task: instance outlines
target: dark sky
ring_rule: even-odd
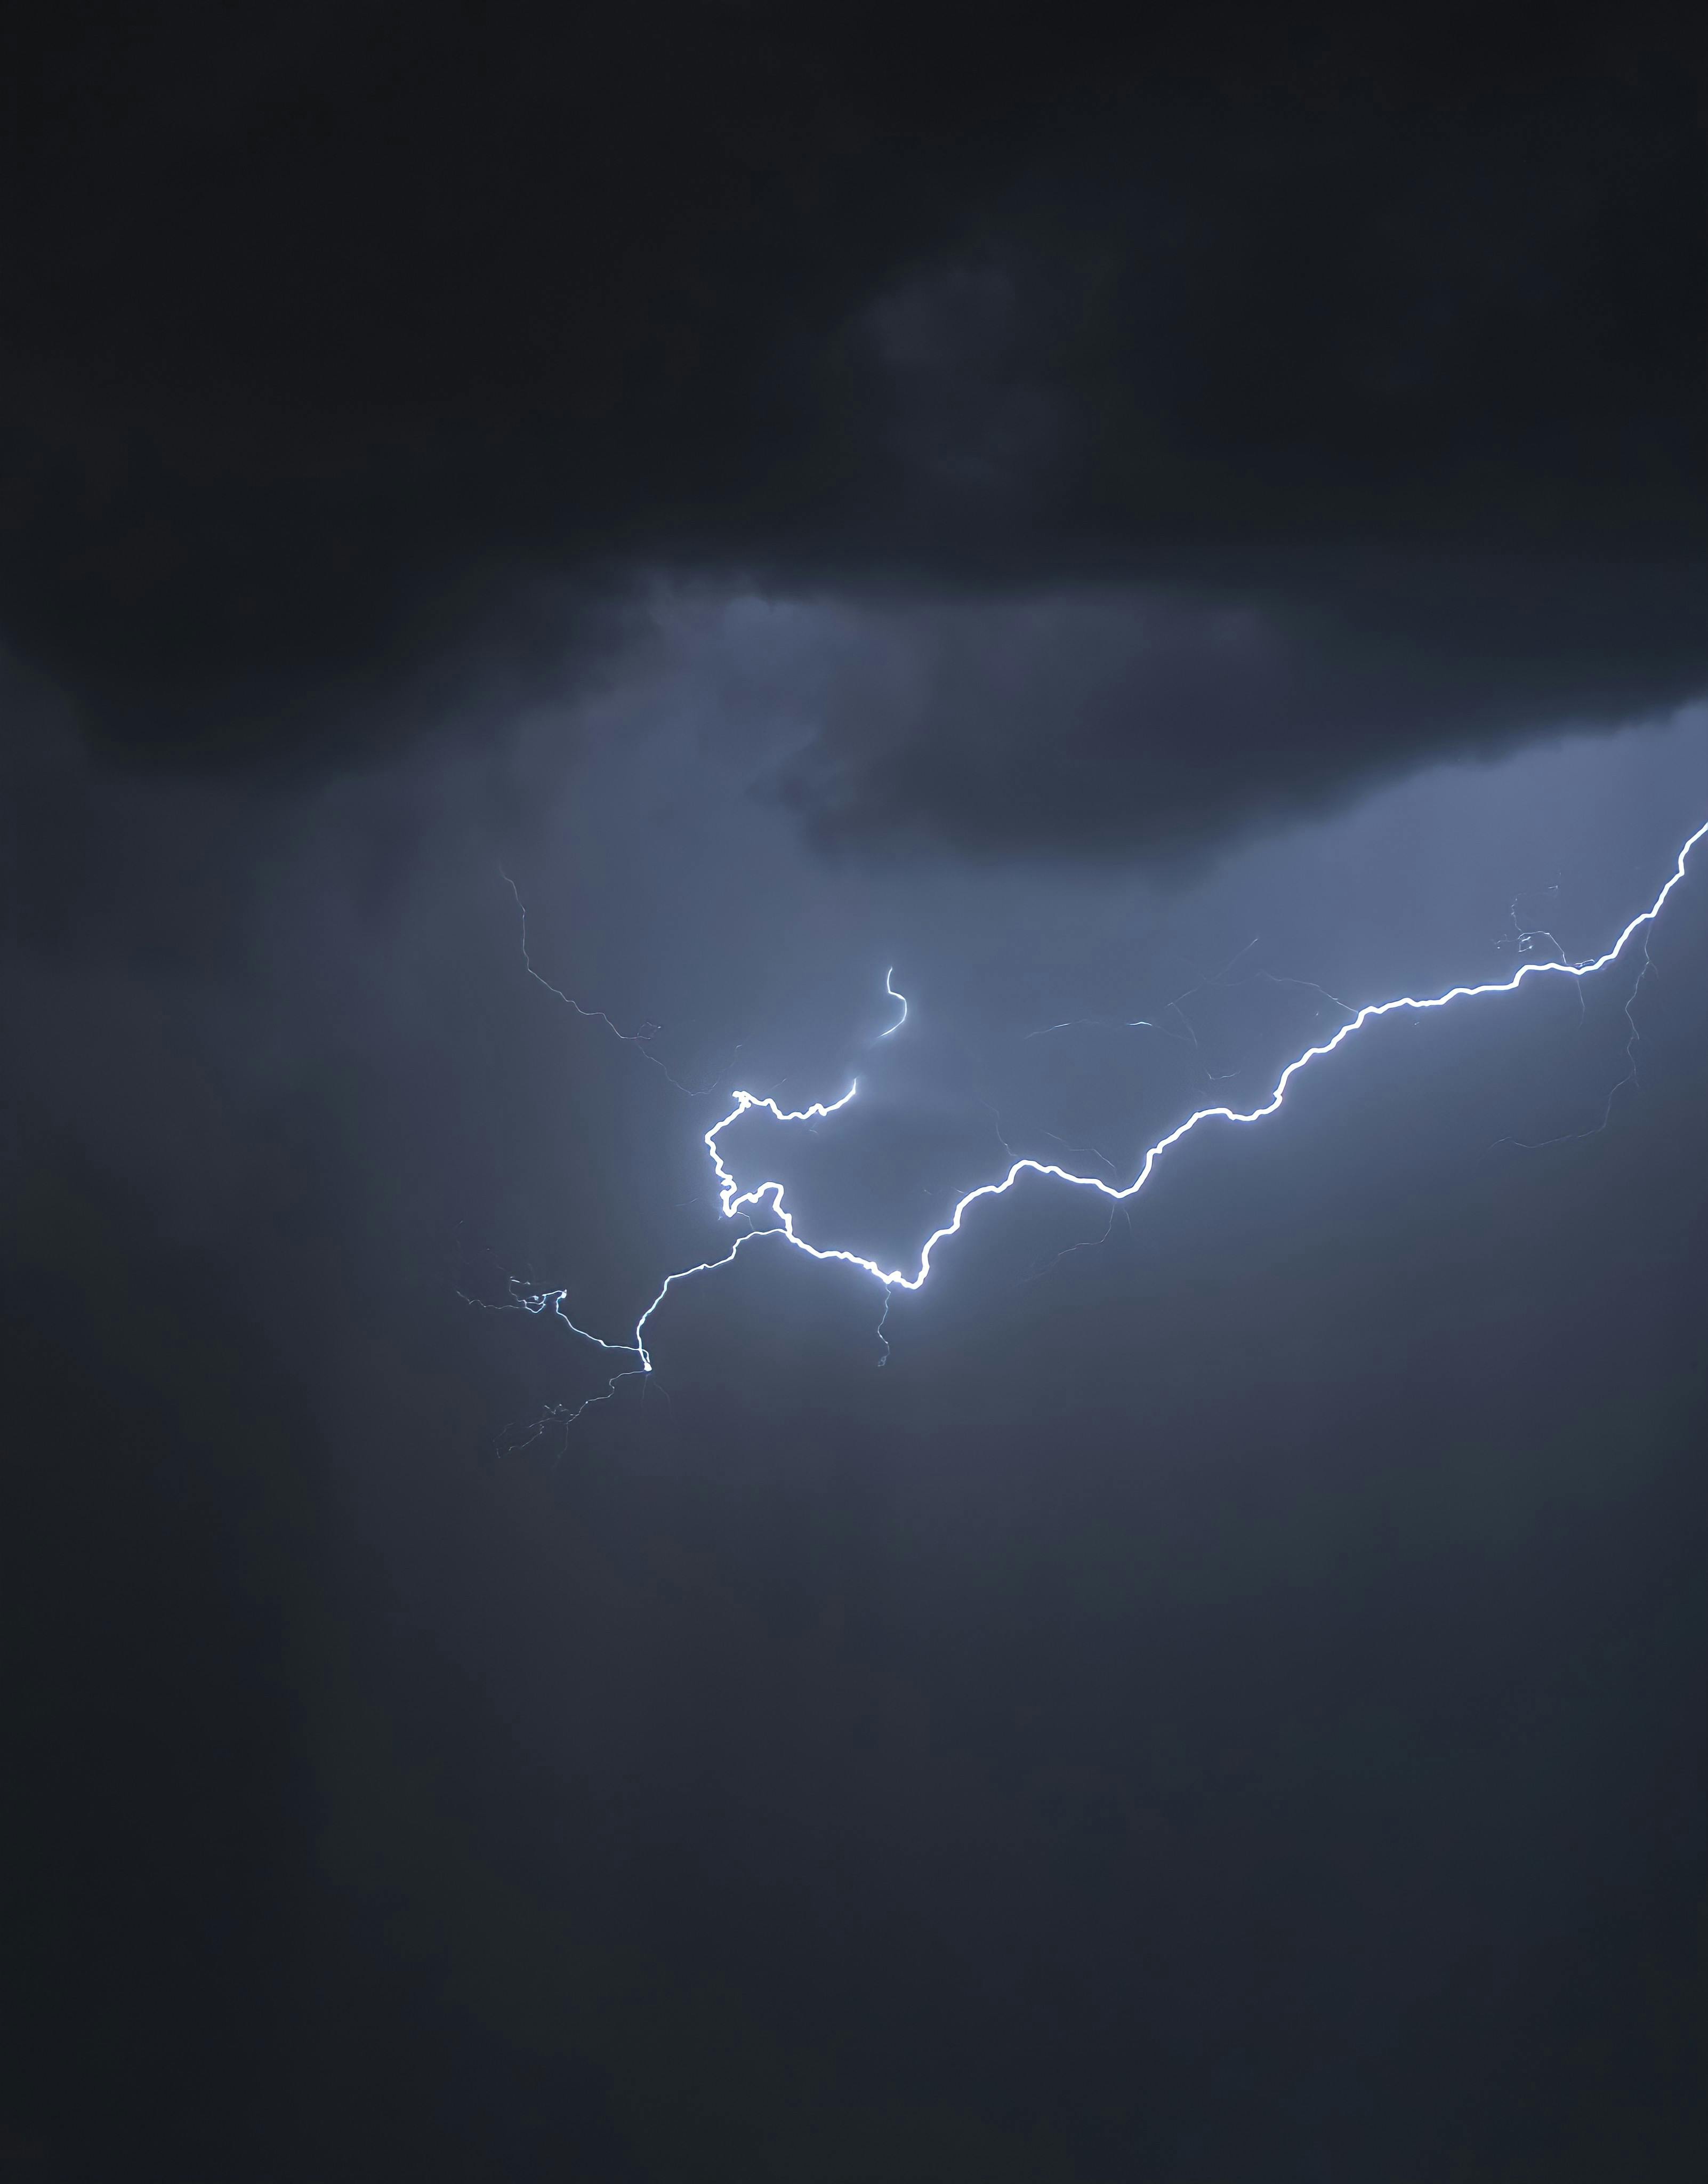
[[[1655,894],[1708,808],[1708,296],[1700,73],[1662,10],[1175,10],[708,4],[667,10],[59,6],[14,14],[0,50],[0,716],[6,724],[8,1409],[0,1571],[8,1664],[0,2179],[291,2184],[383,2177],[637,2184],[1683,2184],[1708,2156],[1708,1498],[1704,1498],[1708,900],[1700,865],[1613,971],[1371,1028],[1256,1128],[1205,1128],[1115,1222],[1089,1195],[1028,1184],[973,1218],[913,1298],[775,1243],[675,1292],[649,1329],[657,1371],[565,1424],[620,1365],[507,1300],[558,1289],[577,1323],[620,1342],[667,1273],[727,1249],[702,1137],[738,1084],[793,1106],[862,1092],[820,1129],[732,1128],[731,1165],[782,1179],[811,1235],[901,1261],[1011,1149],[1126,1180],[1156,1137],[1211,1099],[1252,1105],[1342,1007],[1596,955]]]

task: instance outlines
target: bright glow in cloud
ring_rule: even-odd
[[[780,1123],[810,1123],[824,1120],[848,1107],[858,1097],[858,1079],[838,1099],[786,1112],[773,1099],[739,1089],[730,1109],[704,1134],[724,1219],[733,1220],[768,1207],[772,1225],[748,1228],[724,1255],[671,1272],[640,1315],[628,1341],[609,1341],[574,1323],[564,1309],[566,1291],[551,1290],[514,1296],[514,1304],[537,1315],[549,1310],[580,1338],[609,1352],[631,1356],[637,1362],[573,1412],[554,1412],[552,1417],[566,1424],[593,1404],[609,1400],[623,1380],[654,1371],[647,1329],[676,1285],[732,1264],[746,1247],[767,1238],[777,1238],[812,1261],[849,1266],[882,1286],[887,1301],[896,1289],[917,1293],[932,1274],[938,1246],[961,1233],[968,1214],[982,1201],[1003,1196],[1026,1173],[1050,1178],[1072,1190],[1094,1192],[1115,1206],[1141,1193],[1163,1156],[1208,1123],[1253,1126],[1279,1111],[1294,1079],[1309,1067],[1335,1053],[1370,1022],[1402,1011],[1429,1012],[1477,999],[1512,993],[1530,978],[1587,979],[1617,962],[1634,937],[1651,928],[1684,878],[1691,855],[1708,835],[1706,822],[1683,843],[1672,872],[1649,907],[1633,916],[1605,952],[1584,962],[1527,958],[1505,980],[1458,985],[1429,996],[1404,994],[1363,1006],[1328,1038],[1305,1050],[1284,1067],[1266,1100],[1246,1111],[1220,1104],[1197,1109],[1148,1149],[1131,1181],[1122,1184],[1031,1157],[1015,1157],[1002,1175],[965,1192],[944,1222],[927,1236],[914,1267],[891,1267],[845,1247],[815,1241],[798,1232],[781,1181],[769,1178],[743,1189],[725,1162],[719,1139],[741,1117],[761,1110]],[[902,1016],[883,1034],[887,1038],[906,1021],[907,1005],[886,973],[885,990],[902,1004]]]

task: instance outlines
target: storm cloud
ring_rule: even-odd
[[[0,47],[0,787],[8,1110],[0,1142],[8,1439],[0,1491],[9,1836],[0,1869],[0,2170],[62,2184],[1699,2184],[1705,1820],[1708,849],[1602,976],[1519,981],[1525,961],[1595,957],[1650,903],[1708,806],[1700,107],[1662,9],[1128,9],[725,0],[654,8],[58,3],[8,11]],[[748,1113],[720,1134],[734,1174],[781,1180],[808,1236],[910,1264],[962,1193],[1025,1158],[1125,1178],[1190,1114],[1265,1102],[1285,1066],[1366,1002],[1470,984],[1510,990],[1371,1019],[1255,1127],[1194,1127],[1127,1209],[1037,1175],[980,1204],[913,1294],[754,1234],[733,1262],[706,1139],[733,1087],[838,1111],[820,1128]]]
[[[471,678],[571,688],[601,669],[638,591],[665,578],[909,612],[918,671],[895,718],[858,722],[851,696],[797,794],[826,838],[926,833],[972,849],[1149,841],[1338,789],[1376,771],[1584,718],[1607,724],[1665,713],[1708,679],[1701,135],[1662,15],[1520,31],[1516,16],[1408,12],[1361,29],[1214,8],[1108,35],[990,10],[704,8],[571,28],[527,8],[470,19],[372,3],[269,22],[194,9],[19,38],[0,241],[11,308],[0,343],[0,626],[20,655],[72,693],[97,739],[132,761],[328,766],[470,710]]]

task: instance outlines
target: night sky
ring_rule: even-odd
[[[728,1],[628,12],[314,0],[295,6],[20,8],[0,45],[0,717],[4,717],[7,1309],[0,2180],[279,2184],[382,2178],[536,2184],[1694,2184],[1708,2161],[1708,849],[1611,968],[1370,1024],[1259,1124],[1199,1128],[1126,1206],[1033,1177],[971,1213],[916,1295],[759,1239],[659,1306],[645,1376],[623,1345],[667,1274],[730,1250],[704,1136],[745,1088],[790,1109],[860,1095],[812,1127],[743,1117],[719,1141],[739,1179],[778,1179],[804,1235],[908,1268],[962,1194],[1025,1155],[1120,1184],[1195,1108],[1252,1106],[1360,1005],[1598,956],[1658,894],[1708,810],[1708,260],[1701,73],[1666,9],[1084,8]]]

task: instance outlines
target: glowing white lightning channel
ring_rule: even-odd
[[[892,983],[893,966],[885,972],[885,989],[891,998],[900,1002],[902,1012],[894,1023],[886,1028],[879,1036],[884,1039],[891,1037],[906,1022],[908,1016],[908,1004],[906,997],[895,990]]]
[[[633,1356],[639,1363],[611,1380],[606,1395],[591,1398],[573,1413],[552,1412],[566,1424],[592,1403],[607,1401],[622,1380],[654,1372],[645,1329],[676,1284],[730,1265],[752,1242],[776,1235],[815,1262],[848,1265],[869,1276],[886,1290],[885,1315],[893,1290],[919,1291],[928,1278],[938,1245],[960,1233],[967,1213],[980,1201],[1003,1196],[1026,1173],[1049,1178],[1077,1190],[1093,1191],[1119,1207],[1143,1190],[1161,1156],[1208,1122],[1253,1125],[1277,1112],[1294,1079],[1310,1065],[1334,1053],[1368,1023],[1400,1011],[1434,1011],[1461,1000],[1515,992],[1528,978],[1557,977],[1583,980],[1616,962],[1635,935],[1651,926],[1685,876],[1690,855],[1708,835],[1706,821],[1680,849],[1674,869],[1649,908],[1633,917],[1608,950],[1585,963],[1528,958],[1505,980],[1455,986],[1432,996],[1404,995],[1363,1006],[1328,1038],[1306,1049],[1283,1068],[1268,1099],[1247,1112],[1221,1104],[1197,1110],[1149,1148],[1132,1180],[1124,1185],[1031,1157],[1015,1158],[1001,1178],[975,1186],[958,1200],[949,1218],[926,1238],[914,1270],[882,1268],[877,1261],[848,1249],[815,1244],[798,1233],[780,1181],[770,1178],[743,1190],[724,1162],[718,1139],[740,1117],[761,1109],[780,1123],[822,1121],[849,1106],[858,1093],[858,1079],[838,1099],[791,1111],[781,1110],[774,1099],[737,1090],[733,1107],[703,1135],[718,1185],[720,1213],[728,1220],[768,1203],[776,1224],[738,1235],[727,1254],[670,1273],[641,1314],[628,1343],[611,1343],[576,1325],[563,1310],[565,1291],[548,1291],[515,1301],[536,1314],[548,1308],[579,1336],[606,1351]]]

